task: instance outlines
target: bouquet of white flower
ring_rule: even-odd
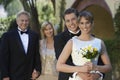
[[[95,58],[98,54],[98,52],[97,48],[95,48],[90,45],[88,45],[88,46],[80,49],[79,53],[83,55],[83,57],[88,58],[86,59],[91,59]]]

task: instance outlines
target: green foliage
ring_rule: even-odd
[[[120,69],[119,66],[120,68],[120,58],[119,60],[120,56],[120,40],[115,39],[113,40],[106,40],[105,43],[107,48],[108,54],[109,55],[112,66],[112,71],[110,73],[106,74],[106,76],[104,80],[112,80],[111,78],[113,78],[113,80],[115,80],[119,80],[120,78],[120,71],[119,73]],[[110,77],[111,76],[113,77]]]
[[[65,0],[61,0],[60,3],[60,21],[59,26],[61,27],[59,27],[57,32],[59,33],[62,32],[63,28],[64,28],[63,23],[63,14],[65,10],[66,2]]]
[[[9,4],[6,8],[7,13],[8,11],[8,16],[10,16],[14,15],[19,12],[19,11],[23,9],[22,5],[19,0],[14,0],[10,3]]]
[[[7,12],[8,14],[8,16],[10,16],[14,15],[18,12],[23,8],[21,2],[20,4],[20,0],[0,0],[0,4],[2,4]]]
[[[38,12],[39,16],[39,21],[41,21],[41,23],[45,21],[49,21],[53,23],[55,22],[55,19],[53,6],[51,2],[52,1],[39,1],[37,5]]]
[[[10,4],[8,3],[10,3],[14,0],[0,0],[0,4],[3,4],[5,8]]]
[[[119,8],[118,8],[114,18],[115,31],[116,38],[119,38],[120,40],[120,5]]]
[[[120,56],[120,5],[116,12],[114,19],[115,33],[115,38],[112,40],[106,40],[105,43],[107,48],[108,54],[109,55],[112,66],[112,71],[110,73],[106,74],[105,79],[103,80],[119,80],[120,78],[120,71],[119,73],[120,69],[119,66],[120,68],[120,58],[119,60]]]
[[[108,46],[109,50],[107,51],[109,51],[112,64],[113,68],[112,75],[113,73],[114,80],[119,80],[120,78],[120,71],[119,73],[120,69],[119,66],[120,68],[120,58],[119,60],[120,56],[120,5],[119,8],[118,8],[114,18],[115,32],[115,37],[114,41],[111,42],[111,44],[109,43],[111,45]]]
[[[14,18],[15,20],[15,16],[10,16],[12,17],[5,18],[1,18],[0,21],[0,38],[2,34],[8,30],[10,23]]]

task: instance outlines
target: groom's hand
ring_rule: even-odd
[[[96,80],[100,78],[100,75],[96,73],[91,73],[90,76],[90,80]]]
[[[89,80],[90,78],[90,74],[89,73],[79,72],[78,75],[82,80]]]
[[[83,65],[89,66],[88,67],[90,71],[94,70],[94,66],[96,66],[91,62],[87,62]]]
[[[96,73],[83,73],[79,72],[78,75],[81,79],[82,77],[82,80],[96,80],[101,77],[100,76],[100,75]]]

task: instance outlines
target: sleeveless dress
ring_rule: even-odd
[[[54,49],[48,49],[46,46],[46,40],[44,39],[40,41],[40,52],[42,64],[42,72],[40,76],[37,80],[58,80],[58,72],[56,70],[56,65],[57,61],[55,56],[55,52]]]
[[[84,57],[82,56],[84,55],[80,54],[80,50],[84,48],[85,48],[90,45],[91,46],[95,48],[97,48],[98,52],[99,54],[100,53],[101,49],[101,40],[97,38],[95,38],[89,41],[85,41],[79,40],[77,36],[76,36],[72,38],[72,41],[73,43],[71,57],[72,55],[72,60],[74,64],[74,65],[78,66],[82,66],[83,65],[88,61],[92,61],[92,63],[97,64],[98,60],[98,58],[100,54],[97,55],[95,58],[91,59],[91,60]],[[73,76],[68,78],[70,79],[68,80],[83,80],[78,76],[76,76],[77,72],[73,73]]]

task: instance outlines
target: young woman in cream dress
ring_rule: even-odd
[[[40,76],[37,80],[58,80],[58,72],[56,70],[56,65],[57,61],[55,56],[54,45],[54,39],[53,41],[54,35],[54,30],[53,26],[50,22],[46,21],[42,24],[41,29],[41,31],[43,35],[43,39],[41,40],[40,41],[40,52],[42,64],[42,72]]]

